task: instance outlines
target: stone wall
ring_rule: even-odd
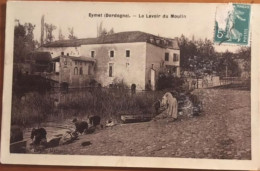
[[[96,59],[96,66],[94,71],[95,73],[95,79],[104,86],[108,86],[117,80],[119,81],[123,80],[123,82],[127,84],[130,89],[131,84],[136,84],[136,88],[140,90],[145,90],[145,68],[146,46],[146,42],[135,42],[133,43],[127,43],[105,44],[81,45],[81,54],[84,56],[91,56],[91,51],[94,51],[94,59]],[[109,66],[112,66],[112,76],[109,76]],[[110,51],[114,51],[114,57],[110,57]],[[127,51],[131,52],[128,58],[126,55]]]

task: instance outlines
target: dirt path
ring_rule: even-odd
[[[148,122],[118,125],[99,130],[92,134],[86,135],[81,135],[78,140],[70,144],[48,149],[42,153],[63,154],[101,155],[134,156],[169,157],[196,158],[232,159],[251,159],[250,103],[250,91],[226,90],[217,90],[211,89],[209,90],[201,90],[201,94],[203,98],[204,111],[201,116],[191,118],[181,117],[175,122],[168,123],[166,119],[162,119]],[[84,142],[88,142],[92,144],[85,146],[80,145]]]

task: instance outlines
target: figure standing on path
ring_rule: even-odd
[[[173,118],[173,121],[177,119],[178,109],[178,104],[176,98],[174,98],[170,92],[167,92],[162,98],[162,105],[167,107],[167,115]]]

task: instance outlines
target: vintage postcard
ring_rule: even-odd
[[[260,30],[260,5],[254,4],[224,3],[220,4],[210,3],[152,3],[86,2],[52,2],[10,1],[7,5],[5,57],[1,149],[1,162],[5,164],[21,164],[44,165],[129,167],[172,168],[255,170],[260,168],[259,140],[259,106]]]

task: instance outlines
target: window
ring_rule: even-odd
[[[52,63],[52,71],[56,71],[56,63],[54,63],[56,62]]]
[[[178,54],[175,54],[174,52],[173,57],[173,61],[175,61],[173,62],[178,61]]]
[[[165,53],[165,61],[169,61],[169,53]]]
[[[75,65],[77,65],[77,61],[75,61]]]
[[[79,73],[81,75],[83,75],[83,71],[81,66],[80,68]]]
[[[95,51],[91,51],[91,57],[93,57],[94,59],[95,55]]]
[[[61,52],[62,57],[64,54],[64,52]]]
[[[69,56],[69,53],[67,53],[67,56]]]
[[[111,62],[109,65],[109,77],[113,77],[113,64]]]
[[[110,57],[114,57],[114,51],[110,51]]]
[[[173,73],[176,73],[177,71],[177,67],[175,67],[172,69]]]
[[[64,58],[64,65],[67,65],[67,60],[68,59]]]
[[[130,57],[130,50],[126,50],[126,57]]]
[[[78,68],[76,66],[74,69],[74,75],[78,75]]]

